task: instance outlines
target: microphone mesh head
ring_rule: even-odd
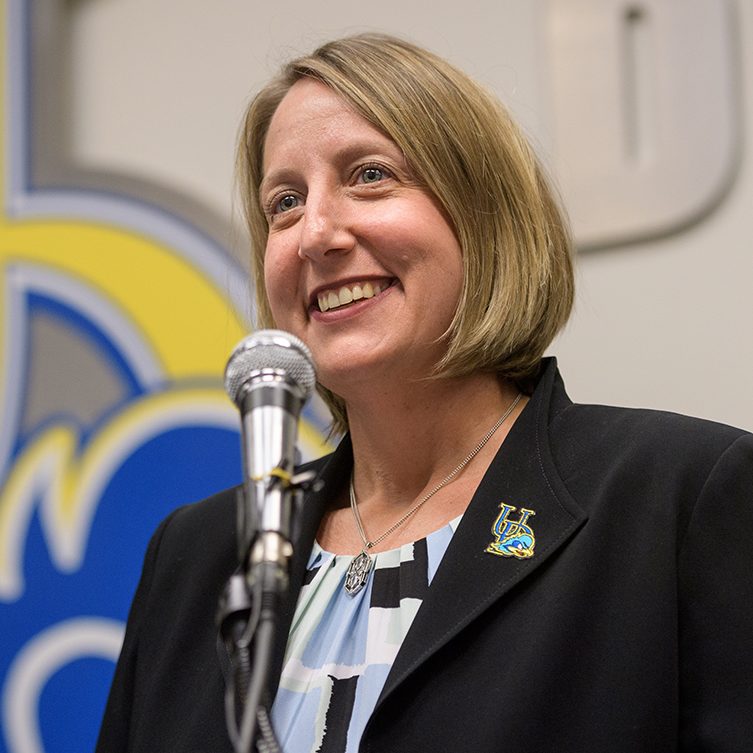
[[[301,391],[305,402],[315,387],[316,377],[311,354],[306,345],[298,338],[284,331],[268,329],[255,332],[242,340],[233,351],[228,361],[225,371],[225,389],[231,400],[238,405],[242,387],[255,373],[265,369],[272,369],[284,372],[289,380],[296,384]]]

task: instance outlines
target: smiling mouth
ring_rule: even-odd
[[[395,281],[368,281],[340,286],[336,289],[324,290],[317,294],[316,304],[320,312],[330,311],[351,305],[361,300],[372,298],[391,286]]]

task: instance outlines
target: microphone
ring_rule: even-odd
[[[287,573],[286,565],[291,551],[291,524],[293,500],[296,484],[293,478],[298,421],[303,407],[315,387],[316,375],[310,351],[300,339],[284,331],[270,329],[257,331],[240,342],[230,356],[225,371],[225,389],[240,411],[241,418],[244,477],[244,503],[239,506],[238,536],[239,558],[243,561],[253,544],[251,555],[252,564],[277,563],[275,578],[284,580],[277,587],[286,587]]]
[[[219,605],[217,623],[231,663],[225,678],[229,688],[225,695],[226,719],[235,750],[246,753],[254,747],[257,722],[261,733],[260,750],[280,750],[263,701],[273,651],[278,600],[288,587],[288,564],[292,551],[292,520],[296,495],[310,483],[313,472],[293,476],[298,421],[304,404],[314,389],[316,378],[311,354],[303,342],[291,334],[277,330],[261,330],[245,338],[232,352],[225,370],[225,389],[240,411],[244,476],[243,492],[238,496],[238,543],[240,567],[229,579]],[[236,713],[240,709],[243,715],[236,729]]]

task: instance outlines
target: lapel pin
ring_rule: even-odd
[[[511,520],[509,516],[519,510],[515,507],[501,502],[500,506],[501,510],[492,527],[492,532],[495,538],[484,551],[503,557],[514,557],[520,559],[526,559],[534,556],[535,536],[532,528],[527,522],[530,517],[535,515],[535,511],[524,508],[520,508],[518,520]]]

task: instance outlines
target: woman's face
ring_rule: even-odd
[[[265,285],[276,325],[302,338],[312,350],[320,382],[347,399],[349,388],[360,382],[420,377],[429,374],[446,348],[438,339],[446,332],[458,304],[463,275],[461,253],[455,234],[431,195],[416,185],[399,147],[350,108],[337,94],[319,82],[303,78],[290,89],[272,118],[265,144],[263,178],[260,194],[270,226],[265,256]]]

